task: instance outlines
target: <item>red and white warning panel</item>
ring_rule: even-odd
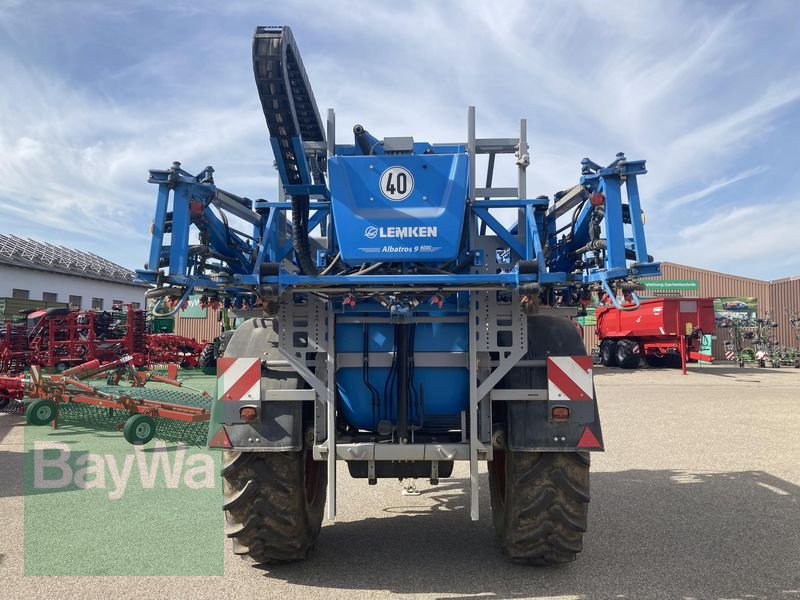
[[[218,388],[218,398],[227,401],[237,401],[241,400],[252,401],[258,401],[260,396],[261,362],[259,358],[232,358],[222,357],[217,360]]]
[[[593,399],[592,356],[564,356],[560,357],[547,357],[548,396],[551,401],[555,400],[584,401]]]

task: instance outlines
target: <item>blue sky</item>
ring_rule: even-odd
[[[436,143],[466,139],[466,106],[477,105],[479,137],[515,136],[520,116],[528,119],[531,160],[527,195],[551,194],[577,182],[581,157],[607,164],[619,150],[632,159],[647,158],[649,173],[640,179],[651,254],[659,259],[766,279],[800,275],[800,173],[797,148],[800,131],[800,38],[797,34],[797,4],[793,2],[509,2],[260,2],[144,1],[140,2],[0,0],[0,231],[91,251],[134,269],[145,261],[156,188],[146,182],[148,168],[166,168],[176,159],[192,172],[213,164],[219,186],[244,196],[273,198],[277,184],[266,129],[253,82],[250,49],[254,26],[284,24],[293,27],[320,109],[336,108],[340,143],[348,142],[352,124],[362,123],[377,136],[406,135]]]

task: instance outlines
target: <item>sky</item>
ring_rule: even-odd
[[[213,164],[217,185],[245,197],[275,199],[277,184],[266,128],[252,76],[251,39],[256,25],[291,25],[322,115],[329,106],[336,109],[338,143],[352,143],[351,125],[362,122],[375,137],[413,135],[417,141],[450,142],[466,140],[467,106],[476,105],[478,137],[516,137],[520,118],[527,118],[532,165],[528,170],[528,196],[550,195],[577,183],[583,156],[606,165],[622,150],[629,159],[647,159],[648,174],[639,178],[649,249],[654,258],[766,280],[800,275],[800,170],[797,165],[800,134],[800,40],[796,2],[562,1],[470,1],[338,2],[230,0],[224,3],[184,1],[0,0],[0,232],[90,251],[130,268],[140,268],[146,260],[157,187],[147,183],[148,168],[165,169],[176,159],[191,173]],[[499,172],[495,186],[513,173],[510,167]]]

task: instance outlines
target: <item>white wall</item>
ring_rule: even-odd
[[[16,267],[0,264],[0,297],[11,298],[13,288],[28,290],[30,300],[43,300],[43,292],[58,293],[57,302],[69,303],[69,295],[82,296],[81,308],[88,309],[92,307],[92,298],[103,298],[103,310],[110,310],[114,300],[120,300],[125,304],[137,301],[144,308],[144,292],[146,288],[113,282],[109,282]]]

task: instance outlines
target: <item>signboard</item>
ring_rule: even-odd
[[[757,318],[758,312],[758,299],[753,297],[724,297],[714,299],[715,320],[718,325],[726,321],[752,319]]]
[[[703,333],[700,343],[699,352],[702,354],[712,355],[712,344],[713,338],[712,334]],[[702,364],[712,364],[707,361],[700,360],[699,363]]]
[[[180,312],[180,318],[200,318],[205,319],[207,316],[207,309],[200,306],[200,295],[190,295],[187,304],[189,305]]]
[[[642,280],[640,283],[644,285],[648,290],[691,291],[695,291],[699,290],[699,284],[698,280]]]

